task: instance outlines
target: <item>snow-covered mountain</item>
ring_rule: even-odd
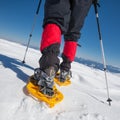
[[[85,59],[77,57],[76,56],[75,61],[83,64],[93,68],[103,70],[104,66],[103,68],[103,64],[95,61]],[[115,73],[120,73],[120,68],[112,66],[113,65],[107,65],[106,68],[107,66],[107,71]]]
[[[45,103],[36,101],[32,98],[26,94],[25,87],[28,77],[33,74],[34,68],[38,67],[38,61],[41,55],[39,51],[29,47],[28,53],[26,59],[26,64],[22,63],[23,58],[26,47],[22,45],[4,40],[0,39],[0,120],[39,120],[37,119],[44,120],[48,119],[53,120],[120,120],[120,116],[119,112],[120,106],[120,73],[115,74],[110,72],[107,72],[108,83],[109,85],[110,97],[113,101],[110,107],[106,101],[107,99],[105,80],[103,71],[99,69],[95,69],[86,65],[75,62],[72,63],[72,70],[73,76],[71,80],[72,84],[66,87],[60,87],[56,85],[59,90],[64,94],[64,100],[53,108],[48,108]]]

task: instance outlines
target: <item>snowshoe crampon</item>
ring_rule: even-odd
[[[42,94],[39,90],[39,86],[34,84],[33,82],[34,80],[33,81],[33,77],[32,75],[29,79],[28,84],[27,82],[26,88],[28,92],[30,95],[31,96],[35,98],[39,101],[43,101],[44,102],[51,108],[53,107],[58,103],[62,101],[64,97],[62,93],[54,86],[53,90],[54,88],[54,95],[53,96],[49,96]]]
[[[60,73],[57,73],[54,79],[54,82],[60,86],[67,86],[71,84],[71,83],[70,79],[65,80],[64,82],[60,82],[59,77]]]

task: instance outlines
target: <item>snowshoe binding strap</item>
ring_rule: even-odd
[[[71,71],[67,71],[61,70],[60,75],[60,79],[59,77],[60,82],[65,82],[65,81],[70,79],[72,76],[72,72]]]

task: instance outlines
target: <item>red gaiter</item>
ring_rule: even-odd
[[[60,44],[61,40],[61,31],[58,25],[54,24],[47,24],[44,29],[42,34],[42,38],[40,47],[40,51],[41,51],[45,48],[53,44],[58,43]]]
[[[63,54],[72,62],[74,60],[77,48],[77,42],[71,41],[66,41],[64,47]]]

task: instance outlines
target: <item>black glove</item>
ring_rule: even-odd
[[[93,0],[93,4],[98,6],[99,7],[100,7],[99,0]]]
[[[94,5],[95,4],[99,4],[99,0],[93,0]]]

